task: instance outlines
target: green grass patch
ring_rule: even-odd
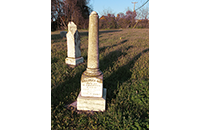
[[[103,87],[107,88],[106,107],[106,111],[102,113],[96,113],[93,115],[89,116],[85,114],[78,114],[75,112],[64,108],[64,105],[68,104],[76,100],[80,90],[80,82],[82,73],[86,70],[87,64],[88,40],[88,35],[87,31],[80,31],[81,39],[81,54],[84,58],[84,63],[72,69],[67,66],[64,61],[67,53],[66,47],[67,49],[66,39],[59,37],[59,32],[52,33],[51,46],[51,128],[55,130],[68,129],[94,129],[103,130],[107,129],[120,130],[128,129],[133,130],[144,130],[149,129],[149,33],[148,29],[124,29],[122,30],[99,30],[99,65],[104,77],[103,82]]]

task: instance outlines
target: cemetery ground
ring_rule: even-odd
[[[65,61],[67,50],[66,38],[60,38],[60,31],[52,32],[51,35],[51,128],[55,130],[66,129],[96,129],[100,130],[109,129],[109,130],[126,129],[134,130],[141,129],[149,129],[149,29],[118,29],[116,30],[99,30],[99,68],[103,73],[103,87],[107,88],[106,105],[106,111],[92,114],[94,115],[82,114],[78,114],[73,110],[66,109],[64,106],[73,102],[76,100],[81,89],[80,82],[82,73],[86,70],[87,66],[88,38],[88,32],[85,30],[79,30],[81,38],[81,55],[84,59],[84,62],[73,69],[66,65]]]

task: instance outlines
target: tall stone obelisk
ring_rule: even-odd
[[[106,88],[103,88],[103,73],[100,71],[99,66],[99,22],[99,18],[98,14],[94,11],[90,14],[89,19],[89,28],[88,55],[87,67],[86,71],[83,72],[81,79],[81,91],[77,99],[77,110],[84,110],[101,111],[105,111],[106,103]]]

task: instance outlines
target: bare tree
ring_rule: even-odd
[[[86,24],[89,18],[89,15],[91,11],[92,11],[90,7],[88,6],[89,0],[52,0],[51,3],[51,21],[56,21],[58,26],[58,24],[65,27],[66,27],[69,21],[73,21],[76,25],[77,23],[78,28],[85,28],[87,27]]]
[[[144,28],[148,28],[149,26],[149,7],[148,6],[144,8],[142,8],[137,11],[138,13],[137,14],[139,15],[137,15],[140,19],[138,23],[137,27]]]
[[[101,14],[99,15],[106,16],[109,14],[116,14],[112,12],[114,11],[110,8],[106,8],[108,9],[103,9],[103,11],[99,13]]]
[[[136,12],[135,11],[131,11],[130,10],[126,11],[126,17],[125,17],[127,24],[127,29],[129,27],[133,27],[135,23]]]
[[[138,14],[138,16],[142,19],[149,19],[149,7],[145,7],[147,8],[143,8],[139,9]]]
[[[103,29],[107,28],[108,29],[117,28],[117,24],[115,15],[113,14],[111,10],[103,10],[103,13],[100,14],[105,14],[100,18],[99,23],[99,27],[101,28],[105,28]]]

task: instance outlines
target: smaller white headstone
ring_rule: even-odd
[[[65,62],[66,64],[74,66],[83,62],[83,57],[81,57],[80,41],[80,35],[77,29],[77,27],[73,22],[69,22],[68,26],[67,41],[67,56],[68,56],[65,60]]]

